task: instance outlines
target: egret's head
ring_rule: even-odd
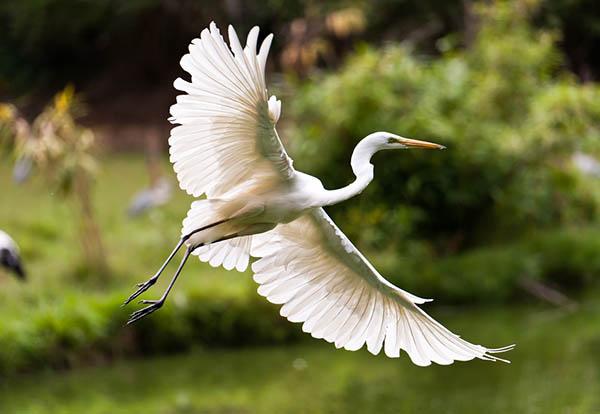
[[[352,169],[356,176],[364,176],[368,172],[372,179],[373,170],[373,166],[370,161],[371,157],[377,152],[381,150],[394,149],[407,149],[411,148],[434,149],[444,149],[445,146],[425,141],[406,138],[387,132],[375,132],[362,139],[357,145],[354,150],[351,161]]]
[[[409,149],[413,148],[428,149],[445,149],[445,146],[430,142],[402,137],[388,132],[377,132],[371,135],[380,149]]]

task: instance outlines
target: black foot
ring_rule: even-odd
[[[150,305],[137,311],[133,312],[128,321],[127,320],[127,325],[131,324],[148,315],[161,308],[164,302],[164,298],[159,300],[143,300],[139,302],[145,304],[150,304]]]
[[[122,306],[124,306],[128,304],[136,298],[155,284],[158,278],[154,276],[147,281],[142,283],[138,283],[137,285],[138,289],[124,302]]]

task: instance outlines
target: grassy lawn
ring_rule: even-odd
[[[148,414],[245,413],[517,413],[594,413],[600,411],[600,361],[597,350],[600,340],[600,308],[597,301],[588,300],[574,313],[529,307],[445,314],[449,326],[464,333],[467,338],[493,345],[502,345],[514,340],[518,347],[508,355],[513,364],[492,363],[480,361],[424,368],[413,366],[405,355],[397,360],[371,356],[365,350],[354,353],[336,350],[330,345],[313,339],[301,345],[223,350],[197,350],[188,355],[132,361],[62,373],[51,372],[15,378],[0,384],[0,405],[6,413],[35,414],[40,413],[126,413],[143,412]]]
[[[75,206],[58,195],[49,193],[42,178],[35,174],[25,185],[18,186],[12,183],[9,165],[0,165],[0,187],[3,191],[3,200],[0,204],[0,227],[14,236],[21,248],[32,284],[27,287],[3,279],[2,299],[18,296],[25,290],[32,291],[32,287],[64,286],[69,280],[71,286],[80,285],[95,290],[127,285],[145,279],[154,272],[178,240],[181,224],[192,199],[175,187],[173,200],[165,206],[139,218],[131,219],[126,214],[127,207],[134,194],[149,184],[143,158],[136,156],[119,156],[103,160],[96,182],[94,194],[96,215],[104,237],[105,246],[113,273],[109,284],[86,280],[85,272],[81,271],[79,241]],[[198,263],[190,263],[190,274],[202,274]],[[171,177],[171,167],[165,161],[165,169]]]
[[[42,178],[35,175],[23,186],[12,184],[9,165],[0,165],[0,185],[4,197],[0,205],[0,227],[13,236],[20,246],[28,275],[28,283],[21,283],[6,274],[0,275],[0,373],[24,369],[77,365],[79,361],[122,354],[180,349],[190,340],[191,331],[203,326],[215,334],[196,339],[205,342],[227,342],[226,336],[235,334],[242,324],[251,329],[252,322],[239,321],[244,318],[249,319],[258,312],[256,319],[278,320],[276,313],[259,299],[249,273],[244,274],[215,269],[196,260],[190,260],[167,305],[153,320],[128,329],[123,327],[129,313],[139,307],[135,303],[121,310],[120,304],[134,289],[134,284],[144,280],[154,273],[178,240],[181,223],[192,199],[176,189],[173,200],[166,206],[140,218],[130,219],[125,213],[132,196],[148,184],[143,157],[121,156],[102,161],[95,189],[96,210],[112,273],[106,279],[89,273],[81,263],[77,224],[73,217],[77,212],[69,202],[49,193]],[[177,264],[173,263],[166,271],[164,279],[143,297],[151,299],[160,295]],[[172,341],[154,342],[137,347],[151,330],[161,331]],[[191,324],[173,326],[172,321],[180,316]],[[169,165],[165,162],[165,171],[171,173]],[[232,343],[240,340],[230,337]]]

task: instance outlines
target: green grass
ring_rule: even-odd
[[[0,204],[0,227],[11,233],[21,246],[29,277],[28,283],[21,283],[6,275],[0,276],[0,375],[51,368],[73,368],[111,359],[183,351],[199,346],[233,346],[289,343],[301,336],[298,325],[290,324],[279,316],[276,308],[257,295],[249,272],[242,274],[212,268],[195,260],[190,261],[165,307],[145,320],[131,327],[123,327],[129,313],[138,305],[120,308],[121,301],[132,292],[134,283],[147,279],[158,267],[179,236],[180,224],[192,199],[179,190],[167,206],[137,219],[127,218],[125,210],[133,194],[148,184],[143,159],[137,156],[115,156],[102,160],[94,195],[99,224],[103,234],[111,271],[107,281],[87,272],[82,264],[73,205],[48,192],[43,179],[35,176],[23,186],[15,186],[10,179],[10,170],[6,164],[0,166],[0,185],[4,199]],[[509,245],[480,248],[461,255],[435,261],[408,260],[383,254],[373,255],[377,266],[398,285],[421,296],[437,298],[432,311],[444,321],[448,310],[436,306],[457,302],[487,304],[491,302],[502,303],[524,296],[517,282],[521,276],[556,281],[565,280],[564,286],[575,286],[573,293],[577,298],[583,287],[593,286],[600,273],[598,228],[592,228],[560,229]],[[159,295],[167,281],[168,276],[143,297],[152,298]],[[174,262],[165,273],[170,274],[176,266]],[[165,172],[171,170],[165,161]]]
[[[94,197],[96,214],[102,231],[111,266],[115,274],[112,280],[118,285],[143,278],[153,270],[163,259],[163,248],[165,255],[177,241],[181,222],[192,200],[182,192],[176,190],[173,201],[164,207],[138,219],[130,219],[126,216],[125,211],[133,195],[148,184],[146,169],[142,158],[134,156],[121,156],[103,160],[96,182]],[[81,257],[78,240],[76,215],[77,211],[70,202],[48,192],[44,181],[39,175],[20,187],[10,181],[10,169],[5,165],[0,168],[0,186],[3,190],[3,201],[0,205],[0,226],[14,236],[20,244],[33,283],[44,284],[55,282],[60,285],[67,279],[74,277]]]
[[[143,159],[137,156],[120,156],[103,160],[96,182],[94,197],[98,221],[102,232],[112,274],[107,281],[83,274],[77,229],[76,210],[69,201],[48,193],[44,180],[35,175],[25,185],[17,186],[11,182],[9,165],[0,165],[0,184],[3,199],[0,203],[0,228],[12,235],[20,245],[28,276],[28,283],[20,283],[3,273],[0,278],[0,305],[3,313],[19,314],[33,312],[39,307],[58,306],[68,297],[101,296],[118,292],[124,295],[133,291],[133,285],[148,278],[160,265],[178,240],[182,221],[192,199],[175,187],[173,200],[169,204],[142,217],[131,219],[124,213],[134,193],[148,185],[146,170]],[[249,275],[212,268],[195,260],[190,260],[178,285],[180,292],[194,286],[199,290],[214,292],[215,296],[244,297],[254,288]],[[165,273],[173,271],[177,263],[172,263]],[[165,170],[171,175],[170,166],[165,162]],[[152,293],[157,294],[161,287],[157,286]]]
[[[0,277],[0,373],[49,367],[74,366],[94,359],[148,352],[163,352],[181,349],[184,338],[209,343],[233,344],[240,341],[239,335],[253,328],[258,330],[254,343],[262,343],[289,337],[289,329],[282,333],[278,327],[282,324],[273,308],[258,300],[249,271],[243,274],[212,268],[195,260],[190,260],[167,305],[149,321],[130,328],[122,327],[129,313],[139,307],[136,303],[122,310],[119,305],[134,289],[134,284],[148,278],[159,266],[178,239],[182,220],[192,199],[175,189],[175,198],[167,206],[137,219],[127,218],[125,211],[133,194],[148,184],[143,158],[134,156],[120,156],[103,161],[94,195],[98,220],[103,234],[111,271],[108,280],[87,275],[82,265],[73,206],[68,202],[48,192],[41,177],[35,176],[23,186],[17,186],[10,181],[10,169],[5,165],[0,166],[0,187],[5,201],[0,203],[0,227],[10,233],[20,245],[28,276],[28,283],[22,283],[3,273]],[[150,298],[159,296],[176,264],[166,269],[166,277],[143,297]],[[154,329],[164,333],[165,341],[143,341],[147,332]],[[173,318],[181,318],[183,322],[173,325]],[[206,335],[194,335],[195,330],[202,330]],[[171,171],[165,162],[165,171]]]
[[[600,345],[598,293],[589,288],[598,277],[597,229],[560,229],[509,245],[482,248],[435,262],[400,266],[382,255],[375,255],[377,264],[391,276],[397,268],[404,270],[393,280],[417,294],[436,292],[436,305],[426,306],[433,315],[469,340],[494,347],[516,342],[518,348],[506,356],[514,362],[510,365],[480,361],[423,369],[413,366],[406,357],[396,360],[370,356],[365,350],[351,354],[301,334],[298,326],[279,317],[275,308],[257,295],[249,273],[225,272],[191,260],[165,308],[131,328],[122,326],[131,310],[120,308],[121,301],[132,291],[134,283],[147,278],[159,265],[179,235],[180,223],[192,199],[178,191],[169,206],[132,221],[124,213],[132,194],[147,184],[143,161],[138,157],[121,156],[104,160],[94,196],[112,273],[106,282],[87,274],[81,264],[72,206],[48,192],[39,176],[21,188],[10,183],[8,167],[0,165],[0,185],[6,198],[0,204],[0,227],[12,234],[20,244],[30,278],[26,284],[0,274],[0,413],[123,413],[140,412],[164,414],[239,413],[439,412],[444,413],[591,413],[600,411],[600,360],[596,351]],[[500,302],[515,298],[515,275],[554,280],[565,278],[582,305],[572,313],[504,302],[501,308],[460,308],[439,306],[456,301]],[[165,285],[164,280],[144,297],[156,297]],[[192,354],[167,357],[158,354],[185,352]]]
[[[512,360],[512,364],[473,361],[449,366],[415,367],[404,354],[399,360],[371,356],[365,350],[354,353],[338,350],[329,344],[314,340],[302,345],[233,350],[198,350],[188,355],[117,363],[113,365],[60,373],[50,372],[39,375],[16,378],[0,384],[0,406],[5,413],[35,414],[51,412],[56,414],[79,413],[129,413],[142,412],[150,414],[243,413],[461,413],[577,414],[600,412],[600,359],[597,352],[600,341],[600,308],[597,301],[589,299],[574,313],[530,307],[472,312],[445,313],[444,321],[467,338],[490,345],[503,345],[515,340],[517,347],[505,356]]]

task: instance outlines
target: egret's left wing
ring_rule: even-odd
[[[273,96],[268,99],[265,77],[265,67],[272,36],[267,36],[257,53],[258,26],[249,31],[246,47],[242,47],[234,29],[229,25],[229,47],[225,42],[215,24],[211,23],[209,28],[202,31],[200,38],[193,40],[188,53],[181,59],[181,67],[191,75],[191,83],[180,78],[175,81],[175,88],[186,93],[177,97],[177,103],[171,107],[171,121],[180,125],[173,128],[169,141],[171,158],[181,188],[196,197],[206,194],[208,198],[218,197],[237,188],[257,187],[263,189],[289,180],[293,175],[292,161],[287,155],[275,128],[281,109],[281,103]]]
[[[281,103],[273,96],[268,99],[265,77],[266,62],[273,35],[266,36],[257,53],[258,27],[254,27],[248,34],[246,46],[242,47],[234,29],[230,25],[228,30],[229,46],[224,40],[215,24],[211,23],[189,47],[189,53],[182,58],[180,66],[192,76],[190,82],[178,78],[175,82],[175,88],[186,93],[177,97],[177,103],[171,107],[171,121],[179,125],[172,129],[169,141],[171,159],[181,188],[197,198],[205,193],[208,199],[217,199],[227,193],[255,191],[259,193],[291,180],[295,171],[275,128],[281,112]],[[229,269],[234,268],[243,271],[248,265],[251,236],[200,247],[195,252],[202,261]],[[194,229],[198,222],[197,217],[202,213],[201,219],[215,221],[216,217],[205,214],[210,204],[194,202],[184,223],[183,235]]]
[[[467,342],[451,332],[429,316],[416,305],[427,301],[396,287],[382,277],[341,231],[322,209],[317,209],[288,224],[282,224],[268,233],[253,236],[252,255],[261,258],[252,265],[255,281],[261,284],[257,291],[273,303],[282,304],[281,315],[293,322],[303,322],[303,330],[315,337],[324,339],[348,350],[357,350],[365,344],[371,353],[378,354],[382,348],[388,357],[398,357],[401,349],[405,350],[415,364],[424,366],[434,362],[440,364],[449,364],[456,360],[466,361],[476,358],[495,361],[500,359],[490,354],[509,350],[513,346],[497,349],[491,349]]]

